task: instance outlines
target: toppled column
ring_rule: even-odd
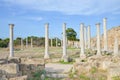
[[[45,53],[44,58],[47,59],[49,58],[49,24],[47,22],[45,25]]]
[[[86,59],[85,50],[85,46],[84,42],[85,44],[84,37],[84,24],[82,22],[80,25],[80,45],[81,49],[80,54],[80,58],[84,59],[85,57]]]
[[[104,51],[107,51],[108,49],[108,44],[107,39],[108,41],[107,36],[107,28],[106,30],[107,24],[107,18],[104,18],[103,21],[103,25],[104,37]]]
[[[98,56],[101,55],[101,51],[100,42],[100,23],[98,23],[96,24],[97,30],[97,54]]]
[[[9,24],[10,28],[10,42],[9,47],[10,45],[9,49],[10,47],[10,53],[9,57],[14,57],[14,49],[13,45],[14,47],[13,42],[14,44],[13,37],[13,32],[14,24]]]

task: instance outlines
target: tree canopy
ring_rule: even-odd
[[[66,31],[67,39],[71,41],[76,40],[77,33],[76,32],[73,28],[67,28]]]

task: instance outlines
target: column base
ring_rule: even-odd
[[[86,57],[86,55],[85,54],[81,54],[80,57],[80,59],[85,59]]]
[[[44,59],[49,59],[50,58],[48,54],[47,53],[44,57]]]
[[[65,62],[68,62],[68,56],[67,55],[63,55],[61,59],[62,60]]]

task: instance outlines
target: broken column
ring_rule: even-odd
[[[23,50],[23,39],[21,37],[21,50]]]
[[[33,38],[31,36],[31,48],[33,48]]]
[[[13,42],[14,44],[13,37],[13,32],[14,24],[9,24],[10,28],[10,45],[9,43],[10,49],[10,53],[9,57],[14,57],[14,48],[13,45],[14,47]]]
[[[97,30],[97,54],[98,56],[101,55],[101,51],[100,42],[100,23],[98,23],[96,24]]]
[[[28,48],[28,38],[26,38],[26,48]]]
[[[80,45],[81,49],[80,54],[80,58],[83,58],[81,59],[86,58],[85,52],[85,48],[84,44],[85,46],[84,42],[85,44],[84,37],[84,24],[82,22],[80,25]]]
[[[91,35],[90,24],[87,29],[88,29],[88,49],[92,48],[91,47]]]
[[[56,36],[56,47],[58,47],[58,43],[57,38]]]
[[[104,37],[104,51],[107,51],[108,50],[107,37],[107,28],[106,30],[107,22],[107,18],[104,18],[103,21],[103,25]]]
[[[67,44],[66,41],[67,43],[66,38],[66,23],[64,23],[63,26],[63,53],[62,58],[63,60],[67,59],[67,51],[66,46],[67,48]]]
[[[114,56],[119,56],[119,52],[118,48],[119,48],[118,40],[115,36],[114,48]]]
[[[47,59],[49,58],[49,23],[46,23],[45,26],[45,53],[44,58]]]
[[[51,47],[53,47],[53,39],[51,37]]]

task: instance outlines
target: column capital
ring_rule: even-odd
[[[14,24],[9,24],[10,28],[13,28],[14,26]]]
[[[98,25],[100,25],[100,23],[96,23],[96,27]]]

